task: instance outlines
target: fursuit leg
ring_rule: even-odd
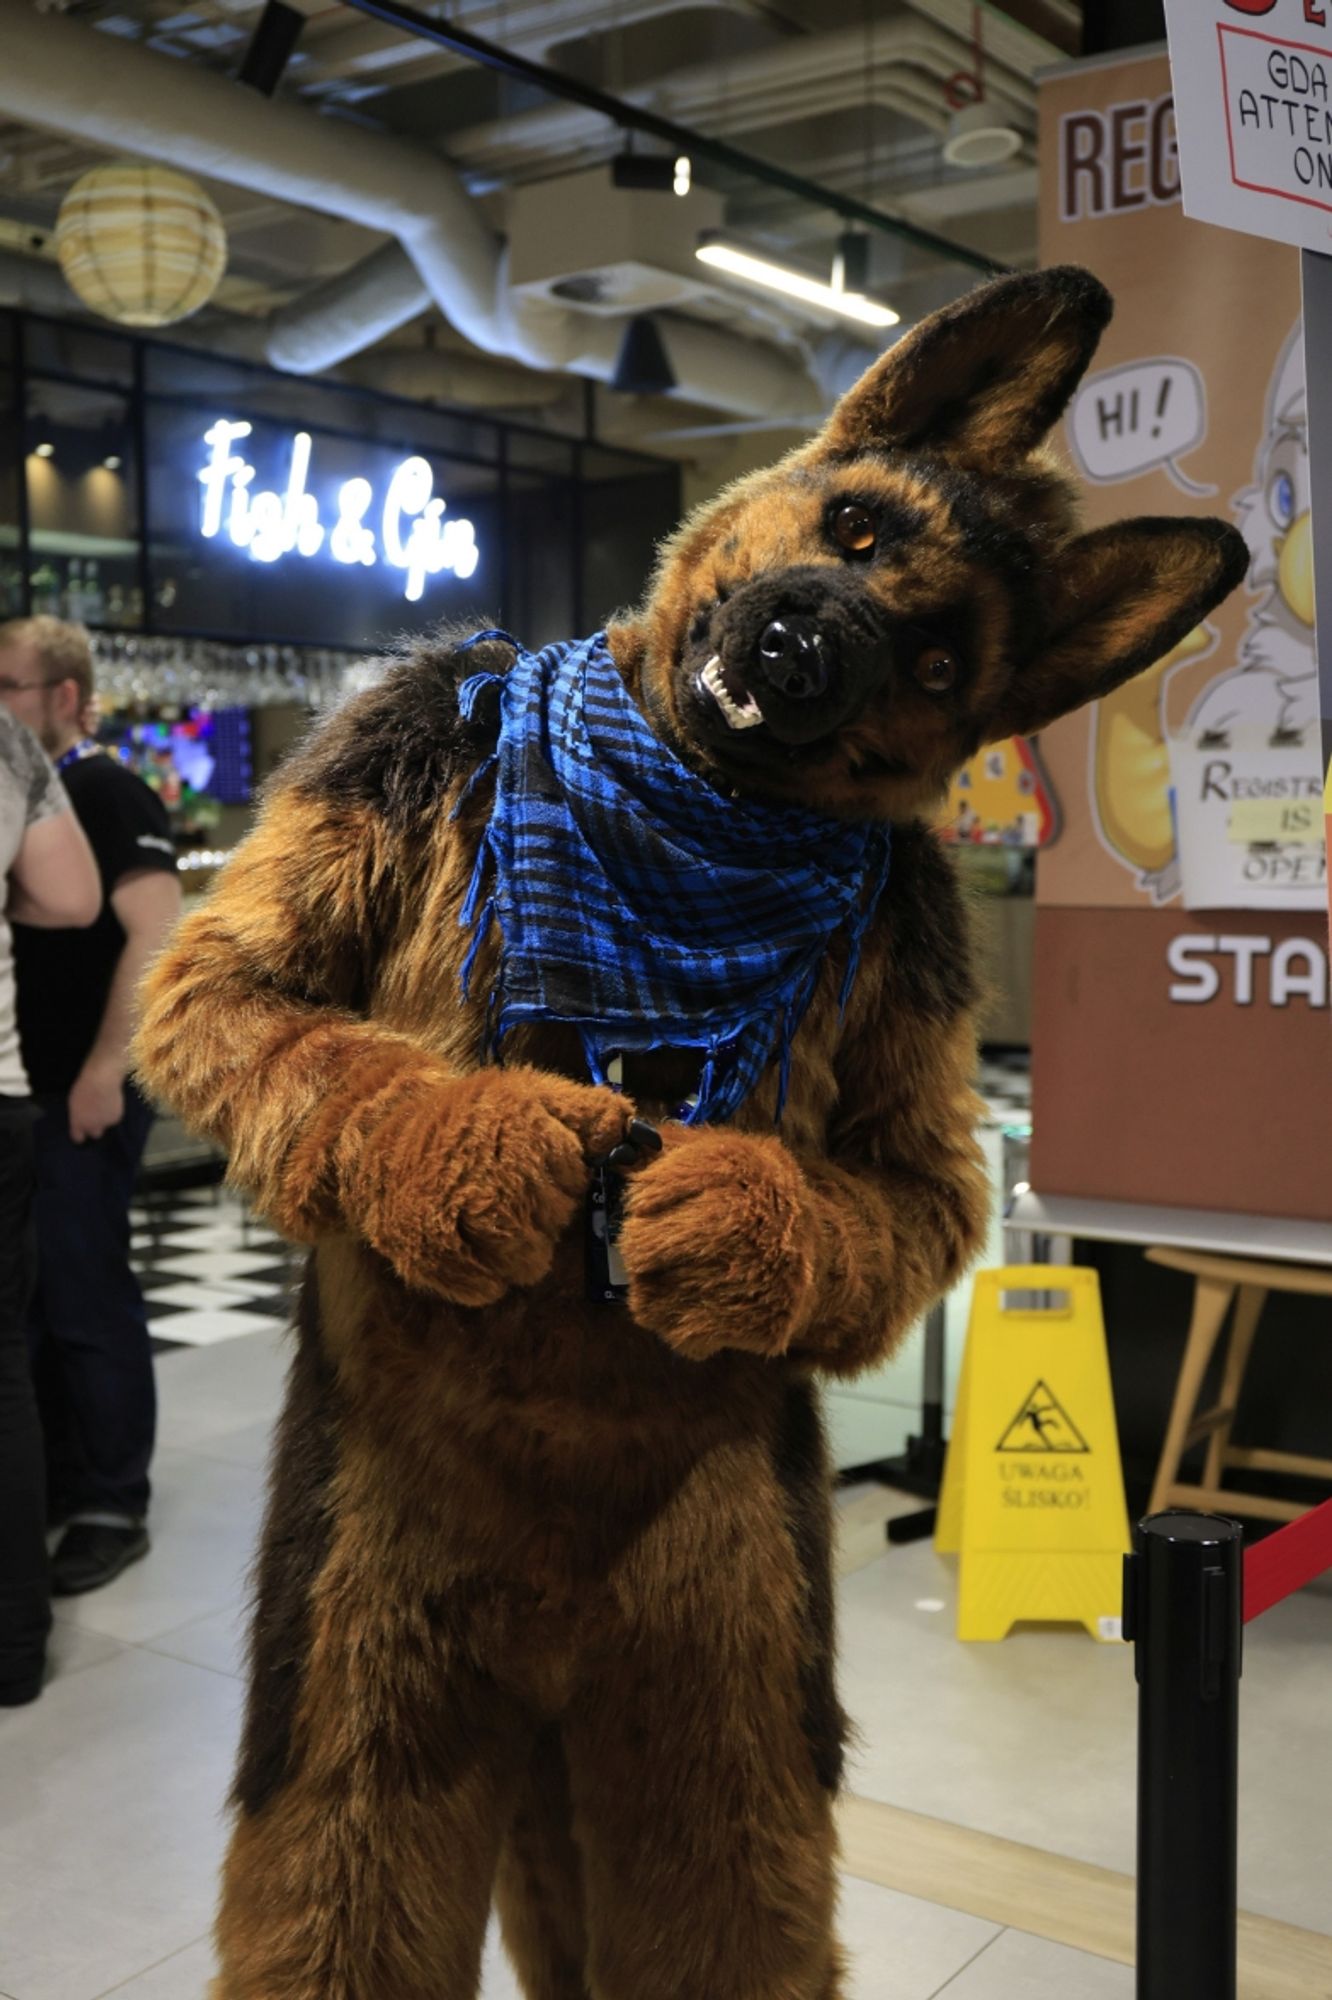
[[[526,2000],[590,2000],[585,1974],[587,1943],[583,1912],[582,1861],[573,1836],[567,1767],[558,1728],[544,1731],[525,1775],[505,1841],[496,1882],[496,1903],[500,1914],[505,1945]]]
[[[446,1666],[438,1681],[420,1653],[396,1651],[401,1679],[375,1684],[353,1628],[345,1627],[334,1637],[326,1630],[315,1647],[297,1722],[291,1775],[257,1812],[240,1811],[228,1856],[216,1934],[222,1969],[209,2000],[475,2000],[499,1847],[535,1731],[529,1719],[488,1677],[464,1665]]]
[[[679,2000],[682,1995],[706,1995],[708,2000],[845,2000],[842,1961],[834,1936],[835,1870],[834,1797],[820,1775],[820,1746],[813,1741],[794,1646],[754,1631],[748,1658],[737,1658],[722,1606],[712,1635],[689,1629],[676,1658],[658,1657],[591,1692],[565,1724],[575,1818],[583,1860],[589,1942],[588,2000]]]

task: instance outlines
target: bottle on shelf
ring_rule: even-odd
[[[99,562],[91,558],[87,565],[80,617],[84,622],[99,624],[103,621],[106,599],[100,579]]]
[[[69,560],[64,600],[63,615],[72,621],[79,622],[83,619],[85,599],[81,560],[76,557]]]
[[[31,599],[33,613],[60,616],[62,611],[63,587],[60,573],[49,559],[45,559],[30,575]]]

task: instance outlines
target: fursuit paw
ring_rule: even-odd
[[[815,1224],[810,1193],[799,1166],[779,1140],[712,1129],[670,1129],[664,1151],[629,1179],[626,1216],[619,1247],[629,1274],[629,1308],[636,1321],[691,1359],[704,1359],[729,1346],[765,1356],[779,1356],[807,1326],[815,1305]]]
[[[588,1191],[590,1161],[622,1144],[635,1113],[632,1102],[608,1089],[577,1084],[530,1068],[488,1069],[422,1090],[409,1090],[359,1134],[350,1174],[349,1220],[409,1285],[472,1308],[493,1303],[512,1287],[535,1284],[550,1271],[556,1244]]]

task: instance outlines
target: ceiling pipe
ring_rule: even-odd
[[[618,97],[567,73],[507,50],[459,25],[433,18],[400,0],[344,0],[353,9],[429,43],[469,56],[478,64],[544,91],[627,130],[640,131],[663,141],[671,148],[788,192],[816,208],[833,209],[847,221],[907,239],[941,257],[993,275],[1000,266],[965,247],[770,162],[661,115],[641,101],[645,93]],[[908,24],[924,41],[947,45],[947,61],[956,68],[956,52],[948,37],[922,20]],[[793,53],[802,74],[824,38],[800,38]],[[857,33],[862,68],[864,59],[864,37]],[[715,65],[708,68],[716,95]],[[751,58],[750,69],[765,58]],[[670,78],[660,94],[669,95]]]
[[[212,307],[200,321],[175,328],[167,336],[194,345],[203,326],[208,327],[208,345],[216,352],[287,372],[303,374],[327,371],[426,311],[433,303],[431,295],[397,244],[389,244],[343,274],[265,317],[253,317]],[[70,289],[56,262],[0,247],[0,305],[42,313],[86,316],[88,309]]]
[[[811,117],[861,108],[868,101],[897,111],[924,129],[942,134],[950,116],[943,86],[971,56],[967,45],[929,20],[904,15],[875,29],[868,67],[864,32],[851,30],[798,38],[738,60],[728,68],[725,92],[721,92],[715,63],[672,72],[650,89],[628,93],[623,103],[635,112],[650,101],[683,127],[700,120],[721,135],[768,129]],[[539,177],[586,163],[607,151],[606,114],[580,102],[555,104],[455,131],[450,138],[451,155],[468,175]],[[943,237],[863,206],[820,180],[821,205],[863,220],[867,211],[884,227],[945,255],[993,270],[983,258]],[[994,63],[987,73],[988,87],[1026,128],[1035,128],[1035,87]],[[784,179],[757,173],[751,178],[792,191]],[[353,5],[380,5],[382,0],[352,0]]]
[[[482,357],[409,346],[360,354],[341,370],[345,379],[381,392],[424,402],[501,409],[537,408],[552,404],[568,387],[557,378]],[[273,337],[273,323],[211,309],[205,322],[191,321],[167,331],[166,338],[213,353],[284,368],[291,372],[322,371],[348,356],[333,354],[334,342],[324,340],[318,356],[307,341],[297,348]],[[51,315],[90,317],[53,262],[0,247],[0,306]],[[289,318],[294,308],[286,308],[272,320]],[[406,271],[414,276],[414,268],[401,258]],[[423,309],[431,303],[422,287]]]
[[[495,360],[439,348],[415,347],[380,348],[357,356],[339,369],[340,380],[414,401],[448,406],[516,410],[549,407],[571,391],[569,382]]]
[[[348,24],[338,8],[315,17],[303,46],[307,61],[300,88],[307,88],[306,80],[340,79],[388,88],[456,71],[471,60],[453,50],[413,45],[393,30],[363,19]],[[469,26],[474,32],[501,37],[506,48],[548,60],[552,49],[602,33],[607,25],[606,0],[564,0],[555,8],[549,0],[481,0],[469,8]],[[675,10],[679,0],[616,0],[615,25],[619,33]],[[696,0],[696,4],[721,12],[771,20],[774,14],[768,0]]]
[[[399,243],[390,242],[335,277],[262,319],[240,319],[217,332],[218,351],[296,374],[320,373],[340,364],[416,318],[433,304],[432,294]]]
[[[168,337],[194,345],[207,326],[207,344],[214,352],[300,374],[324,372],[428,309],[433,300],[410,262],[396,244],[390,244],[339,277],[266,317],[254,318],[211,307],[205,318],[173,328]],[[0,248],[0,304],[41,313],[87,316],[87,309],[70,289],[56,263]]]
[[[223,77],[13,0],[0,0],[0,111],[20,122],[76,136],[109,149],[181,166],[213,179],[349,220],[396,238],[445,318],[476,346],[539,369],[566,369],[610,381],[625,330],[622,319],[600,319],[549,303],[511,296],[502,250],[447,161],[411,144],[337,121],[288,100],[266,100]],[[819,389],[805,369],[763,345],[679,318],[662,324],[682,399],[747,415],[789,414],[799,418],[822,407]],[[409,281],[386,251],[378,274],[409,289]]]

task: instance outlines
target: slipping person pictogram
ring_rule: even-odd
[[[996,1447],[999,1452],[1088,1452],[1089,1446],[1061,1403],[1042,1379],[1037,1382]]]

